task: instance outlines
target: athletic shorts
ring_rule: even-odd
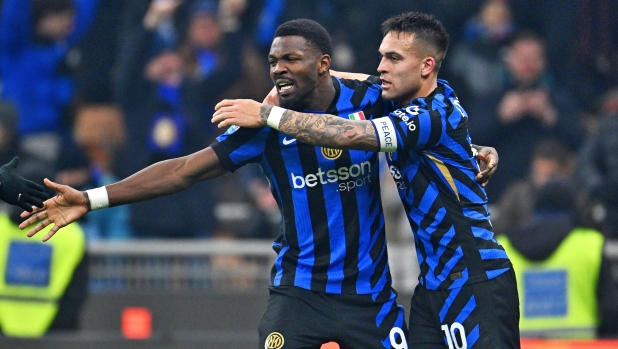
[[[353,295],[331,294],[311,291],[291,286],[269,287],[270,294],[266,311],[259,325],[259,349],[319,349],[323,343],[334,342],[338,343],[341,349],[378,349],[382,348],[407,349],[405,338],[406,328],[404,308],[396,303],[396,294],[394,290],[381,301],[374,301],[372,295]]]
[[[410,348],[427,349],[437,349],[441,348],[456,349],[503,349],[520,348],[519,325],[519,303],[515,275],[512,269],[493,279],[450,290],[427,290],[423,286],[418,285],[412,298],[409,321],[409,332],[408,343]]]

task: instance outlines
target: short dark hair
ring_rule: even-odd
[[[71,10],[75,10],[75,6],[72,0],[34,0],[32,4],[33,14],[33,22],[35,23],[39,21],[44,15],[54,14],[63,12]]]
[[[567,146],[561,141],[557,139],[553,138],[542,138],[537,140],[534,147],[532,155],[534,159],[547,159],[554,160],[562,166],[568,165],[572,157],[571,153]]]
[[[544,47],[546,46],[545,39],[544,41],[543,37],[534,31],[529,29],[522,29],[514,34],[509,43],[511,47],[515,43],[522,41],[531,41],[535,42]]]
[[[414,34],[414,40],[418,40],[432,47],[436,50],[436,58],[438,69],[443,61],[449,46],[449,35],[442,23],[432,15],[416,12],[408,12],[391,17],[382,23],[382,33],[385,37],[389,32],[406,33]]]
[[[75,6],[72,0],[33,0],[33,7],[35,15],[40,14],[54,13],[63,12],[69,10],[74,10]]]
[[[296,19],[284,23],[279,26],[274,34],[274,38],[286,36],[299,36],[303,38],[322,54],[326,54],[332,57],[332,48],[330,35],[328,33],[325,28],[315,21],[308,19]]]

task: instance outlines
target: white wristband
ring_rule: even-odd
[[[267,125],[274,129],[278,130],[281,118],[286,109],[277,106],[273,106],[271,110],[267,119]]]
[[[95,210],[109,207],[109,200],[107,191],[105,187],[101,187],[89,190],[86,191],[90,202],[90,209]]]

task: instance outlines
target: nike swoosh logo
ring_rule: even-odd
[[[294,139],[287,139],[285,136],[282,142],[284,146],[285,145],[288,145],[296,141],[295,137]]]

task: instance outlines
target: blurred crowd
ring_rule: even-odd
[[[466,0],[420,0],[398,1],[319,0],[0,0],[0,163],[6,163],[15,155],[21,156],[20,175],[40,182],[45,177],[83,190],[109,184],[160,160],[186,155],[206,147],[222,132],[209,121],[215,104],[223,98],[250,98],[261,101],[271,88],[267,58],[273,33],[279,24],[294,18],[311,18],[322,24],[333,37],[333,69],[374,74],[379,61],[380,23],[388,17],[408,10],[432,13],[444,23],[451,36],[451,45],[440,76],[452,84],[469,116],[469,129],[473,143],[496,147],[500,156],[499,168],[487,187],[494,230],[519,259],[543,263],[556,255],[570,237],[584,235],[584,241],[618,241],[618,25],[616,0]],[[275,238],[279,232],[279,211],[257,164],[197,186],[185,192],[147,202],[92,212],[81,224],[88,240],[146,238]],[[617,334],[616,269],[600,249],[598,263],[589,267],[599,282],[598,303],[603,334]],[[412,239],[390,179],[385,175],[385,208],[393,241]],[[19,220],[15,211],[7,213],[15,223]]]
[[[266,57],[275,28],[286,20],[303,17],[315,19],[328,29],[333,38],[333,69],[374,74],[379,59],[380,23],[390,15],[412,10],[432,13],[442,20],[451,34],[451,47],[440,75],[453,85],[470,116],[469,128],[473,143],[496,147],[500,155],[499,169],[487,188],[495,231],[501,234],[533,216],[534,204],[539,189],[553,181],[565,182],[573,193],[579,223],[601,230],[609,238],[618,236],[618,140],[614,135],[618,129],[618,24],[610,14],[618,12],[618,3],[610,0],[567,1],[497,0],[450,1],[446,0],[377,1],[341,0],[0,0],[0,161],[18,155],[22,158],[21,173],[36,179],[45,177],[83,190],[111,183],[157,161],[188,154],[209,145],[221,131],[209,122],[215,103],[224,98],[250,98],[261,100],[271,88]],[[250,167],[182,193],[142,203],[95,212],[83,223],[89,239],[105,238],[114,239],[150,237],[236,237],[269,238],[278,235],[278,210],[258,167]]]

